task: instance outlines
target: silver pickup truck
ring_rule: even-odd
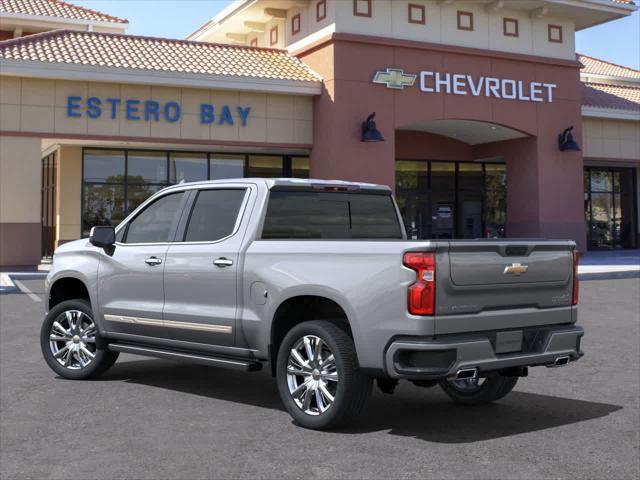
[[[283,403],[298,424],[310,428],[330,428],[353,421],[362,410],[375,382],[382,391],[391,394],[400,378],[426,388],[439,384],[454,401],[465,404],[489,403],[508,394],[532,366],[560,367],[580,358],[583,329],[577,325],[577,254],[574,242],[514,239],[408,241],[391,191],[385,186],[335,181],[280,179],[242,179],[183,184],[166,188],[149,198],[117,227],[93,227],[90,237],[58,247],[47,281],[47,313],[41,332],[41,347],[47,363],[61,377],[72,379],[95,377],[113,365],[120,352],[187,361],[253,372],[266,364],[275,376]]]

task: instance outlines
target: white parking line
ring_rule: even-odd
[[[37,302],[42,302],[43,300],[28,288],[20,281],[14,279],[14,283],[20,290],[22,292],[26,294],[33,300]]]

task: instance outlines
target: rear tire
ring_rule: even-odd
[[[493,375],[476,380],[475,384],[471,381],[465,380],[461,381],[457,380],[444,379],[440,381],[440,386],[449,397],[456,403],[466,405],[481,405],[496,401],[504,397],[514,389],[519,377]]]
[[[83,299],[75,299],[62,302],[51,309],[43,322],[40,338],[42,352],[47,363],[54,372],[67,379],[80,380],[97,377],[110,368],[117,360],[120,352],[113,352],[107,349],[98,348],[98,345],[104,345],[100,337],[89,302]]]
[[[339,322],[323,321],[308,321],[297,325],[288,332],[280,346],[277,359],[276,374],[279,392],[283,403],[289,413],[300,426],[312,429],[326,429],[339,427],[355,422],[363,410],[372,390],[372,379],[364,375],[360,371],[353,340]]]

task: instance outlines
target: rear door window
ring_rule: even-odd
[[[242,204],[246,193],[246,189],[210,189],[199,191],[196,198],[185,232],[184,242],[203,242],[219,240],[228,236],[234,232]]]
[[[282,191],[271,191],[262,235],[262,239],[403,239],[396,210],[390,195],[354,193]]]

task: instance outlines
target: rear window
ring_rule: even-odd
[[[397,214],[390,195],[351,193],[284,191],[271,191],[262,235],[262,239],[403,239]]]

